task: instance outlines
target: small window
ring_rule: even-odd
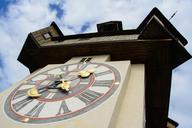
[[[46,39],[46,40],[51,38],[51,34],[48,32],[43,34],[44,39]]]
[[[81,62],[85,62],[86,60],[86,58],[83,58],[79,61]]]
[[[82,62],[88,62],[93,58],[89,57],[84,57],[86,58],[83,58],[79,61]]]
[[[88,62],[93,58],[90,57],[88,58],[87,58],[86,62]]]

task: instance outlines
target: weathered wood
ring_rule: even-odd
[[[165,46],[155,52],[154,53],[149,59],[146,64],[146,70],[145,74],[146,78],[146,91],[145,95],[146,101],[146,128],[162,128],[166,126],[166,123],[168,115],[168,111],[171,83],[171,76],[172,72],[171,67],[171,56],[170,49],[171,44],[166,46]]]
[[[180,47],[176,46],[174,46],[179,44],[177,44],[171,40],[132,40],[125,42],[109,42],[101,43],[103,42],[97,43],[88,43],[66,45],[52,46],[41,47],[37,49],[32,49],[28,50],[26,55],[30,56],[29,60],[22,60],[24,64],[25,63],[29,63],[27,62],[31,59],[35,60],[36,64],[33,65],[39,65],[35,67],[40,68],[41,68],[47,65],[47,64],[60,63],[64,63],[69,59],[75,56],[96,55],[106,54],[110,54],[112,60],[131,60],[133,64],[134,63],[145,63],[147,58],[154,54],[155,51],[159,49],[165,45],[172,43],[172,48],[171,50],[175,53],[172,53],[172,59],[171,63],[175,68],[175,65],[179,65],[181,61],[181,60],[185,60],[189,58],[190,56],[187,52],[181,49]],[[180,55],[180,61],[176,61],[179,59],[174,57],[178,55]],[[177,47],[177,50],[172,49],[175,47]],[[35,69],[32,64],[31,68]]]

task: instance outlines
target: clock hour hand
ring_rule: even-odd
[[[57,89],[58,87],[57,86],[63,82],[60,81],[56,81],[52,84],[41,88],[36,89],[38,88],[34,87],[28,90],[27,93],[28,96],[34,98],[40,97],[42,93],[48,90],[49,89]]]
[[[42,96],[41,95],[38,90],[39,89],[37,89],[34,87],[32,88],[27,91],[27,95],[30,97],[35,98]]]

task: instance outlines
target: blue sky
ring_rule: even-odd
[[[158,7],[163,14],[169,19],[174,12],[177,11],[177,13],[171,21],[170,21],[189,42],[186,48],[192,54],[192,24],[192,15],[191,11],[192,4],[192,0],[147,0],[97,0],[97,2],[92,0],[37,0],[1,0],[0,3],[0,74],[0,92],[22,79],[29,74],[29,70],[16,60],[26,38],[28,33],[50,25],[52,21],[56,22],[65,35],[80,33],[96,32],[96,24],[112,20],[122,20],[124,29],[132,29],[137,27],[154,6]],[[172,82],[169,116],[180,123],[179,128],[192,128],[192,92],[192,60],[190,60],[183,64],[173,71]]]
[[[60,3],[58,4],[51,3],[53,4],[49,4],[49,8],[53,11],[56,11],[56,17],[61,18],[62,18],[62,17],[64,14],[64,10],[60,8],[62,7],[59,7],[62,5]]]
[[[0,3],[0,9],[3,11],[5,11],[7,6],[9,3],[9,1],[5,0],[1,0]]]

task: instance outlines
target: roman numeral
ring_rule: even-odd
[[[70,66],[66,65],[62,68],[61,69],[62,71],[67,72],[69,71],[69,67]]]
[[[66,113],[71,112],[66,104],[65,100],[64,102],[63,100],[61,104],[58,112],[57,115],[60,115]]]
[[[27,90],[29,89],[24,89],[22,90],[17,90],[16,94],[14,95],[13,100],[20,98],[27,95]]]
[[[24,99],[14,104],[13,103],[13,108],[17,111],[21,110],[21,109],[31,102],[33,101],[33,99],[28,97]]]
[[[56,94],[57,93],[48,92],[48,93],[43,96],[48,99],[52,99]]]
[[[113,84],[113,80],[96,80],[94,84],[91,86],[96,87],[108,87],[111,88],[109,87]]]
[[[36,82],[31,80],[28,80],[28,82],[27,80],[25,84],[33,85],[37,83]]]
[[[86,104],[88,104],[92,102],[102,95],[102,94],[88,89],[87,90],[80,94],[81,95],[76,96],[76,97]]]
[[[77,70],[82,70],[86,68],[87,67],[87,63],[78,63],[76,69]]]
[[[103,72],[97,73],[95,73],[95,75],[96,77],[104,75],[111,74],[113,72],[110,70],[108,70]]]
[[[40,102],[26,114],[24,115],[31,117],[38,117],[43,108],[46,103],[42,102]],[[50,111],[51,111],[51,110],[50,109]]]

